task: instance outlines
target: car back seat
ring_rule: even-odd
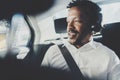
[[[112,23],[103,25],[104,27],[101,32],[102,36],[102,43],[111,49],[115,51],[115,52],[118,56],[120,59],[120,22],[115,22],[117,23]]]
[[[33,51],[28,53],[26,57],[25,57],[23,61],[24,61],[25,64],[35,67],[40,67],[40,65],[43,59],[46,52],[50,46],[54,45],[54,43],[51,43],[47,44],[38,44],[33,46]]]

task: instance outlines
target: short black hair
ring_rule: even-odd
[[[69,3],[67,7],[67,8],[71,8],[76,6],[77,7],[81,10],[83,11],[81,12],[84,12],[87,16],[88,17],[90,22],[93,27],[94,25],[94,27],[93,31],[97,32],[100,31],[101,27],[102,16],[101,12],[100,14],[101,9],[97,4],[91,1],[87,0],[71,0],[73,1]]]

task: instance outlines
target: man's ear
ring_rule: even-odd
[[[102,14],[100,13],[98,13],[98,17],[96,23],[95,22],[94,26],[91,27],[93,31],[98,32],[101,30],[102,26],[101,27],[102,18]]]

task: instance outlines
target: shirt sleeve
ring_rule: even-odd
[[[120,80],[120,61],[117,55],[113,55],[115,56],[113,57],[111,62],[111,66],[108,76],[108,80]]]
[[[51,51],[53,51],[51,47],[50,47],[45,54],[43,60],[41,64],[41,66],[44,66],[49,67],[51,65],[49,63],[51,55],[50,53],[54,53]]]
[[[58,56],[60,52],[58,46],[56,45],[54,45],[50,47],[45,54],[45,55],[41,64],[41,66],[51,67],[52,63],[52,62],[56,56]]]

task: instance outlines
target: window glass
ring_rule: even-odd
[[[28,26],[25,20],[24,19],[23,15],[21,14],[15,14],[12,19],[12,24],[11,22],[12,29],[11,30],[12,34],[11,34],[13,38],[12,39],[12,46],[16,47],[19,46],[26,46],[30,38],[30,31]]]
[[[47,41],[51,41],[61,37],[61,35],[57,33],[56,34],[54,21],[57,19],[61,18],[65,18],[67,15],[67,9],[64,9],[62,10],[58,12],[57,12],[49,17],[40,21],[39,19],[38,21],[38,25],[40,29],[41,33],[41,41],[40,39],[41,43]],[[65,34],[64,34],[65,36],[67,35]]]
[[[21,14],[16,14],[12,17],[11,26],[11,33],[10,37],[11,35],[10,41],[10,45],[12,48],[13,52],[18,53],[17,58],[18,59],[24,59],[24,58],[27,54],[29,52],[29,48],[27,46],[28,42],[29,43],[31,35],[30,34],[30,30],[28,25],[25,20],[23,15]]]
[[[7,45],[7,39],[9,31],[9,29],[10,25],[8,20],[4,19],[0,20],[0,58],[4,58],[6,55],[8,47],[7,49],[8,46]]]
[[[5,49],[7,46],[7,42],[6,39],[7,41],[7,37],[9,29],[10,24],[9,24],[7,20],[3,19],[4,20],[0,20],[0,50]]]
[[[111,23],[116,22],[120,22],[120,2],[116,2],[118,3],[114,3],[103,5],[101,5],[103,15],[103,19],[102,24]]]

